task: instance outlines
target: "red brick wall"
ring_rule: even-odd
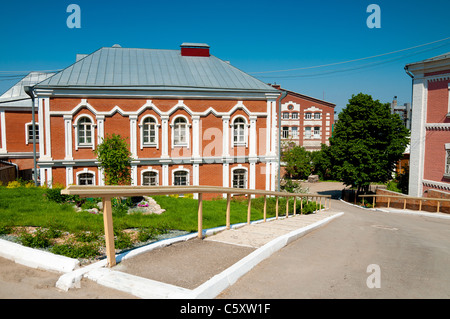
[[[450,123],[450,119],[446,118],[446,114],[448,113],[448,104],[449,94],[448,85],[450,81],[446,80],[447,81],[428,81],[428,97],[427,118],[426,123]]]

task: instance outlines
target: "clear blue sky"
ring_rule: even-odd
[[[404,71],[405,64],[425,59],[450,51],[450,40],[381,57],[321,68],[307,69],[286,72],[260,73],[256,72],[301,68],[334,63],[367,57],[404,49],[450,37],[450,0],[389,0],[265,1],[234,0],[226,1],[151,1],[125,0],[117,1],[83,0],[1,1],[0,26],[2,37],[0,44],[0,92],[4,92],[18,81],[7,77],[12,75],[3,71],[22,71],[62,69],[73,63],[77,53],[91,53],[101,47],[110,46],[117,43],[124,47],[164,49],[179,49],[179,45],[184,42],[208,43],[211,47],[211,53],[267,83],[276,83],[287,89],[336,103],[338,113],[346,104],[351,95],[361,92],[369,94],[383,102],[390,102],[395,95],[401,104],[411,101],[411,80]],[[370,14],[365,11],[370,3],[379,4],[381,11],[381,29],[369,29],[365,22]],[[71,14],[66,12],[67,6],[73,3],[81,7],[81,29],[69,29],[66,24],[67,17]]]

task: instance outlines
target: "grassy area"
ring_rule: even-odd
[[[103,221],[102,214],[93,214],[86,211],[75,211],[74,204],[77,200],[73,198],[61,197],[57,190],[53,190],[36,187],[21,187],[12,188],[0,187],[0,235],[7,236],[9,240],[13,234],[20,243],[28,246],[49,249],[56,253],[78,258],[93,257],[100,255],[103,248]],[[116,247],[122,249],[133,247],[137,243],[155,239],[157,235],[172,230],[180,230],[194,233],[197,229],[197,200],[189,198],[175,198],[168,196],[155,196],[153,197],[166,212],[159,215],[154,214],[146,215],[139,213],[127,214],[127,209],[113,209],[114,230],[116,237]],[[225,225],[226,199],[203,201],[203,225],[205,229]],[[231,203],[231,224],[247,222],[247,200],[243,198],[234,198]],[[252,199],[251,220],[263,219],[263,198]],[[275,198],[267,198],[267,217],[275,217]],[[279,198],[279,212],[280,216],[284,215],[286,202],[285,198]],[[315,203],[310,203],[304,208],[304,213],[311,213],[315,208]],[[293,200],[290,204],[290,214],[293,214]],[[300,213],[300,202],[297,202],[297,213]],[[88,201],[84,206],[90,206]]]

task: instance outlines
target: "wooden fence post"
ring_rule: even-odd
[[[300,212],[301,216],[303,213],[303,197],[301,197],[301,202],[300,203],[301,207]]]
[[[202,221],[203,217],[202,200],[202,193],[199,193],[198,196],[198,238],[201,239],[203,238],[202,233]]]
[[[441,212],[440,211],[440,202],[438,199],[437,204],[437,213]]]
[[[279,199],[277,195],[276,198],[276,219],[278,219],[278,215],[279,203]]]
[[[296,213],[296,206],[297,196],[294,196],[294,212],[293,214],[295,217]]]
[[[264,222],[266,222],[266,218],[267,206],[267,197],[268,196],[264,195],[264,209],[263,214],[264,218]]]
[[[226,214],[226,229],[229,230],[230,228],[230,210],[231,194],[229,193],[227,193],[227,197]]]
[[[289,208],[289,197],[286,197],[286,218],[288,218]]]
[[[115,251],[114,238],[114,232],[113,227],[112,212],[111,197],[103,197],[103,215],[105,235],[106,250],[108,267],[112,267],[116,265]]]
[[[251,214],[251,194],[248,194],[248,205],[247,220],[247,224],[250,224]]]

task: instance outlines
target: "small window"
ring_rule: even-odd
[[[187,186],[188,184],[188,172],[186,171],[175,171],[173,175],[174,179],[173,184],[175,186]]]
[[[156,123],[155,119],[149,117],[144,120],[143,125],[143,144],[146,145],[155,145],[156,143]]]
[[[294,127],[290,128],[292,129],[292,137],[294,138],[298,138],[298,127]]]
[[[312,113],[305,113],[305,118],[306,120],[310,120],[312,117]]]
[[[283,112],[282,115],[282,119],[289,119],[289,113],[287,112]]]
[[[142,181],[142,185],[145,186],[158,186],[158,173],[156,172],[144,172],[142,176],[143,180]]]
[[[306,139],[310,139],[311,137],[311,127],[305,127],[305,137]]]
[[[298,113],[292,113],[292,117],[293,121],[294,119],[298,119]]]
[[[83,146],[92,146],[92,123],[90,119],[86,117],[82,117],[78,122],[78,145]]]
[[[78,185],[94,185],[94,175],[91,173],[82,173],[78,175]]]
[[[246,188],[247,180],[247,171],[244,169],[235,169],[233,172],[233,188]]]
[[[180,117],[175,120],[174,125],[174,131],[173,129],[174,135],[174,145],[179,146],[184,146],[188,145],[187,136],[187,123],[186,119]]]
[[[320,127],[314,127],[314,137],[316,138],[320,137]]]
[[[240,145],[245,144],[245,128],[246,124],[244,119],[239,117],[240,118],[236,118],[233,123],[233,134],[234,144],[236,145]]]
[[[282,138],[289,138],[289,127],[283,127],[282,130]]]
[[[314,113],[314,119],[316,120],[320,120],[321,118],[321,113]]]
[[[26,126],[26,144],[33,143],[33,127],[32,123],[27,123]],[[35,128],[36,143],[39,143],[39,124],[37,123],[35,123]]]

